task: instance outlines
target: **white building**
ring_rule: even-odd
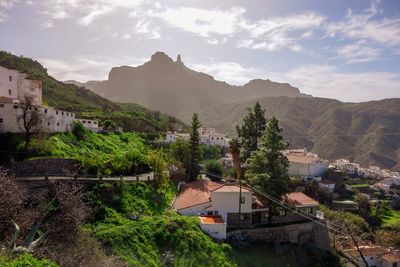
[[[338,159],[340,160],[336,160],[333,164],[336,168],[350,175],[352,175],[357,174],[358,170],[360,167],[360,165],[356,163],[353,163],[346,159]]]
[[[0,66],[0,133],[10,132],[13,133],[24,132],[23,121],[22,117],[24,108],[26,107],[25,103],[28,96],[31,100],[29,112],[38,112],[40,119],[38,127],[40,131],[49,133],[70,131],[76,118],[74,112],[65,111],[42,105],[42,81],[29,77],[28,75],[15,70],[8,69]]]
[[[319,188],[328,190],[329,192],[333,192],[335,188],[335,182],[330,180],[324,179],[318,182],[318,184]]]
[[[227,239],[226,238],[226,230],[227,226],[221,216],[200,216],[200,226],[202,230],[208,234],[216,239],[221,240]]]
[[[223,134],[217,133],[215,129],[213,128],[208,128],[202,127],[197,131],[199,131],[200,143],[208,145],[216,145],[224,147],[229,147],[229,139]],[[189,140],[190,138],[190,134],[186,133],[167,132],[166,135],[166,142],[169,143],[175,142],[175,141],[180,139],[183,140]]]
[[[323,176],[328,169],[329,165],[328,161],[319,158],[317,154],[310,153],[305,149],[297,149],[295,150],[288,150],[284,151],[284,155],[288,158],[290,164],[288,172],[290,176],[297,176],[301,177],[308,176],[312,177],[317,176]]]
[[[85,128],[94,132],[97,132],[102,129],[100,128],[99,127],[99,122],[97,120],[87,119],[80,118],[76,120],[79,121],[80,121]]]

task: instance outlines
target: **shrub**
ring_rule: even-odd
[[[206,169],[208,173],[214,174],[218,176],[222,176],[224,171],[224,169],[221,163],[217,160],[210,160],[206,162]]]

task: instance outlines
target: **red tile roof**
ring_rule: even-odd
[[[217,189],[211,191],[218,192],[240,192],[240,187],[237,185],[225,185]],[[242,192],[251,192],[250,190],[242,186]]]
[[[200,219],[201,219],[201,223],[204,224],[215,224],[224,223],[224,221],[222,217],[220,216],[201,216]]]
[[[199,180],[183,185],[181,191],[174,204],[175,209],[179,210],[206,203],[210,201],[210,192],[214,190],[223,186],[223,184],[214,182],[207,180]]]
[[[317,159],[313,157],[305,155],[295,154],[291,154],[287,155],[289,162],[300,163],[309,164],[315,162]]]
[[[309,197],[303,193],[301,192],[294,192],[286,194],[284,197],[283,197],[286,202],[291,205],[318,205],[318,202],[315,200]]]

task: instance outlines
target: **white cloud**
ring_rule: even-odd
[[[14,7],[15,4],[19,2],[19,0],[0,0],[0,24],[8,19],[8,10],[9,10]]]
[[[263,69],[245,66],[235,62],[213,62],[202,64],[194,64],[190,65],[193,69],[207,73],[214,76],[218,80],[226,81],[231,84],[242,85],[253,79],[259,78],[264,79],[270,79],[277,82],[289,83],[293,86],[298,87],[302,93],[311,94],[318,97],[324,97],[338,99],[344,101],[356,102],[381,99],[386,98],[400,97],[400,74],[389,72],[364,72],[348,73],[342,72],[334,66],[326,65],[305,65],[283,72],[268,71]]]
[[[372,47],[368,45],[366,45],[364,41],[359,41],[359,42],[352,44],[343,46],[338,49],[337,52],[340,56],[345,58],[346,59],[348,63],[359,63],[372,61],[377,59],[380,55],[382,50],[378,48]]]
[[[358,40],[366,40],[373,41],[382,45],[391,46],[396,46],[400,45],[400,18],[389,18],[375,19],[376,15],[380,13],[380,12],[373,2],[370,8],[359,14],[354,14],[350,8],[344,20],[329,23],[326,25],[326,29],[329,36],[334,37],[338,35]]]
[[[389,72],[364,72],[348,73],[342,72],[333,66],[325,65],[305,65],[283,73],[270,73],[270,78],[280,81],[289,82],[300,89],[304,93],[311,94],[315,96],[331,98],[347,101],[356,102],[381,99],[386,98],[400,97],[400,74]]]
[[[123,65],[136,66],[145,62],[146,59],[127,57],[112,57],[88,55],[80,55],[67,59],[69,60],[63,60],[51,58],[39,58],[38,60],[44,67],[48,69],[49,74],[61,81],[68,80],[75,80],[83,82],[90,80],[103,80],[107,79],[108,74],[112,66],[119,66]]]
[[[218,8],[210,9],[205,9],[190,7],[179,7],[177,8],[167,8],[162,11],[153,11],[150,15],[161,19],[167,23],[171,27],[176,28],[199,35],[203,37],[208,37],[213,34],[220,35],[231,35],[237,30],[237,26],[243,18],[242,16],[246,9],[239,7],[233,7],[228,10],[222,10]]]
[[[144,1],[140,0],[131,0],[127,1],[123,0],[43,0],[36,4],[36,11],[44,16],[44,20],[59,20],[69,18],[76,19],[79,24],[85,26],[90,25],[94,21],[100,17],[111,13],[115,11],[119,8],[132,9],[140,5]]]

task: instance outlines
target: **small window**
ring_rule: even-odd
[[[12,80],[12,76],[10,74],[9,79],[10,83]]]
[[[279,210],[279,216],[285,216],[286,215],[286,211],[284,210]]]
[[[47,122],[47,125],[50,126],[50,122]]]
[[[4,104],[0,104],[0,108],[4,108]]]
[[[91,124],[91,121],[88,121],[88,124]]]
[[[58,115],[58,111],[56,111],[56,115]]]
[[[86,124],[86,121],[84,120],[81,122],[84,124]]]
[[[215,138],[218,140],[219,140],[219,137]]]
[[[207,215],[213,215],[213,211],[207,211]]]
[[[47,109],[45,109],[44,112],[47,113]]]
[[[241,197],[240,202],[242,204],[246,203],[245,202],[245,197]]]
[[[32,110],[32,107],[30,106],[29,105],[28,110]]]
[[[64,112],[62,112],[61,115],[64,115]]]
[[[244,214],[240,214],[240,220],[243,221],[244,219]]]
[[[67,111],[66,115],[69,116],[69,113]]]
[[[218,216],[219,214],[218,210],[215,210],[214,213],[215,216]]]
[[[9,88],[8,92],[11,97],[12,94],[12,90],[10,89]]]
[[[57,123],[57,126],[61,125],[59,124],[61,123]]]
[[[308,213],[313,213],[313,209],[311,208],[307,208],[306,211]]]
[[[0,123],[3,123],[3,118],[0,118]]]
[[[18,109],[18,105],[14,105],[14,107],[13,105],[14,109]]]
[[[97,124],[97,121],[94,121],[94,124]]]

